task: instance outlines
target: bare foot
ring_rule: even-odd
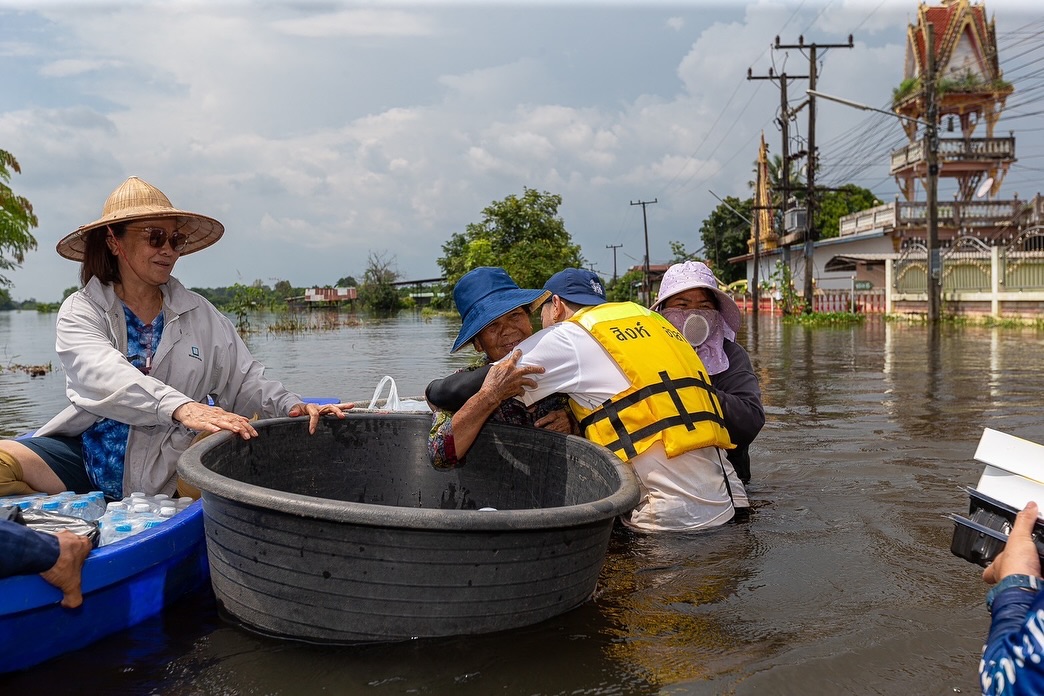
[[[63,530],[55,535],[59,541],[60,548],[58,560],[51,568],[40,574],[43,579],[63,592],[62,606],[68,608],[76,608],[82,604],[81,583],[81,569],[92,548],[90,540],[67,530]]]

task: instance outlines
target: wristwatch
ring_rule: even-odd
[[[1040,590],[1042,586],[1042,579],[1034,576],[1019,574],[1013,574],[1006,576],[990,589],[986,597],[986,601],[987,609],[992,612],[992,606],[997,596],[1004,591],[1011,588],[1018,588],[1035,593]]]

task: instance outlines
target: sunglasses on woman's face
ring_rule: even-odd
[[[150,247],[158,249],[163,247],[169,241],[172,251],[181,252],[185,247],[188,240],[188,235],[177,231],[168,234],[167,230],[157,227],[145,227],[141,229],[147,237],[147,241]]]

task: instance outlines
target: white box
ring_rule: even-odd
[[[1035,501],[1044,510],[1044,445],[986,428],[973,458],[987,465],[984,470],[976,487],[977,491],[1019,510],[1023,509],[1028,501]]]

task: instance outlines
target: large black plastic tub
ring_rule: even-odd
[[[181,456],[178,472],[202,491],[207,546],[215,595],[228,614],[255,630],[274,635],[318,642],[355,643],[490,632],[532,624],[574,608],[592,596],[604,558],[614,518],[637,504],[639,493],[634,473],[607,450],[578,437],[491,423],[486,425],[461,468],[439,472],[429,464],[425,442],[432,418],[424,414],[376,413],[324,419],[310,437],[305,419],[271,419],[254,423],[260,437],[245,441],[225,432],[200,441]]]

